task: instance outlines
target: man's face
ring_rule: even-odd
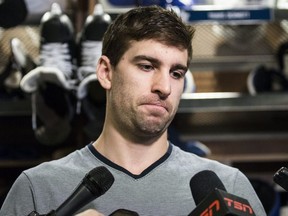
[[[111,87],[108,92],[108,111],[110,120],[117,129],[128,136],[134,136],[134,138],[154,137],[161,134],[165,131],[172,120],[177,110],[184,85],[184,77],[187,70],[187,61],[188,57],[187,50],[181,50],[175,47],[165,45],[159,42],[152,40],[145,40],[139,42],[133,41],[129,49],[124,54],[117,65],[112,72]]]

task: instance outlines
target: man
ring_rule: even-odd
[[[78,212],[83,215],[108,215],[120,209],[124,209],[136,212],[140,215],[187,215],[196,207],[189,184],[191,178],[200,171],[207,170],[212,170],[218,175],[228,192],[239,196],[248,199],[257,215],[266,215],[260,202],[247,178],[237,169],[182,151],[167,140],[167,129],[177,111],[184,85],[184,78],[192,57],[192,40],[195,28],[184,24],[178,16],[172,11],[154,6],[150,7],[139,7],[119,16],[110,26],[104,36],[102,54],[96,70],[99,82],[106,91],[107,100],[105,121],[102,133],[96,141],[81,149],[70,154],[62,159],[45,163],[22,173],[12,187],[1,209],[1,215],[9,216],[26,215],[35,209],[39,214],[44,214],[58,207],[73,191],[87,172],[95,167],[104,166],[110,170],[115,179],[114,183],[106,193],[91,202]]]

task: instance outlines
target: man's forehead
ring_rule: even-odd
[[[132,41],[131,40],[129,47],[124,54],[131,56],[129,57],[140,56],[148,56],[152,58],[155,58],[160,60],[162,58],[167,58],[167,55],[172,57],[171,59],[175,60],[176,61],[180,61],[179,63],[185,64],[186,66],[188,59],[188,50],[186,49],[182,49],[176,46],[167,45],[156,40],[148,39],[150,40]]]

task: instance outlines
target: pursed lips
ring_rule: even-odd
[[[157,101],[155,102],[149,102],[143,103],[143,105],[154,106],[164,108],[168,113],[169,109],[165,102]]]

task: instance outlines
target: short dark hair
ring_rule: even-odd
[[[192,41],[195,30],[194,27],[184,23],[180,17],[171,9],[167,9],[157,6],[148,6],[144,7],[139,7],[132,9],[126,13],[120,14],[108,28],[104,35],[103,42],[102,55],[106,55],[110,60],[111,66],[116,66],[122,56],[128,49],[131,41],[139,41],[151,39],[156,40],[164,44],[177,47],[181,49],[187,49],[188,53],[188,61],[188,66],[192,58]]]

